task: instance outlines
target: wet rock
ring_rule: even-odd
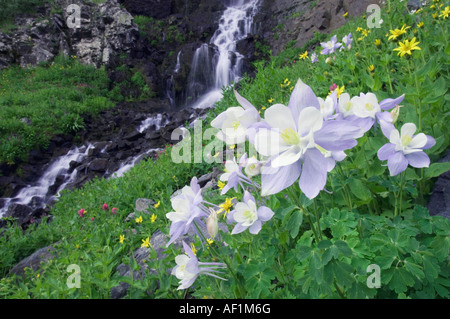
[[[450,170],[437,178],[431,195],[428,202],[427,207],[429,211],[431,216],[438,215],[450,218]],[[445,157],[438,161],[440,162],[450,162],[450,151],[448,151]]]
[[[97,172],[105,172],[107,168],[108,164],[108,160],[103,158],[97,158],[99,159],[95,159],[91,162],[89,166],[89,170]]]
[[[10,217],[15,218],[17,223],[19,226],[29,222],[29,221],[32,216],[33,209],[30,207],[26,205],[13,203],[9,207],[4,216],[6,217]]]

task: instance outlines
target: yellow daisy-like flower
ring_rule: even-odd
[[[424,26],[424,22],[420,22],[417,24],[417,28],[422,28]]]
[[[125,236],[124,235],[120,235],[119,242],[121,244],[123,244],[125,239]]]
[[[343,17],[347,17],[348,16],[348,12],[345,12],[343,15]]]
[[[218,211],[217,210],[217,214],[224,213],[224,217],[230,212],[233,205],[232,200],[236,198],[226,198],[225,202],[223,203],[218,206],[222,208]]]
[[[154,206],[154,208],[158,208],[160,205],[161,204],[159,200]]]
[[[356,30],[358,32],[360,32],[364,29],[362,27],[358,27]]]
[[[274,100],[272,97],[267,101],[270,103],[272,103]]]
[[[364,29],[363,29],[361,33],[365,36],[363,37],[367,37],[370,32],[370,30]]]
[[[441,10],[441,14],[439,16],[440,18],[447,19],[449,17],[450,11],[450,6],[447,6],[442,12]]]
[[[308,58],[308,53],[306,50],[304,53],[299,55],[299,58],[303,60],[307,58]]]
[[[206,240],[209,245],[211,245],[213,242],[214,244],[214,240],[207,238]]]
[[[141,248],[149,248],[151,245],[149,241],[149,237],[148,237],[144,240],[142,240]]]
[[[226,184],[221,181],[218,181],[218,186],[219,190],[222,190],[225,186]]]
[[[370,65],[368,68],[369,72],[373,72],[375,68],[375,66],[374,65]]]
[[[438,13],[436,12],[437,13],[433,13],[432,16],[435,20],[438,16]]]
[[[151,223],[154,223],[156,221],[157,217],[155,214],[152,214],[151,219]]]
[[[380,46],[381,44],[381,40],[380,39],[376,39],[374,43],[376,46]]]
[[[403,42],[399,42],[399,47],[394,49],[394,51],[398,51],[398,56],[399,54],[401,58],[402,57],[406,54],[411,55],[413,50],[421,50],[421,48],[417,45],[421,42],[416,42],[416,38],[414,37],[411,41],[407,40],[406,40],[402,43]]]
[[[341,86],[337,86],[335,90],[337,93],[337,97],[338,99],[343,92],[344,94],[345,88],[345,86],[339,87]],[[330,91],[328,95],[332,95],[330,94],[334,91]]]
[[[140,217],[139,217],[135,219],[136,223],[138,223],[138,224],[143,222],[143,219],[141,215]]]
[[[390,30],[391,35],[389,36],[388,40],[394,40],[401,36],[401,35],[406,33],[406,29],[407,30],[411,27],[404,25],[401,28],[401,29]]]

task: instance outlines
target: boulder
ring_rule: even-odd
[[[9,275],[15,275],[25,277],[27,268],[34,270],[32,271],[37,271],[41,268],[41,264],[47,262],[51,259],[56,258],[56,250],[53,245],[51,245],[40,249],[21,261],[10,270]]]

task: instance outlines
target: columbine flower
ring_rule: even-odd
[[[142,240],[141,248],[149,248],[151,245],[149,241],[150,238],[148,237],[144,240]]]
[[[305,53],[299,55],[299,58],[302,60],[306,59],[307,57],[308,59],[308,51],[303,52]]]
[[[221,192],[221,196],[225,194],[233,187],[236,193],[239,185],[244,189],[243,183],[252,184],[252,181],[248,178],[242,173],[242,165],[238,164],[235,158],[225,161],[225,172],[218,179],[223,182],[228,182],[223,188]],[[244,161],[246,157],[241,158],[241,160]]]
[[[174,275],[180,280],[178,290],[185,289],[189,288],[195,281],[197,277],[201,274],[208,275],[222,280],[226,280],[218,276],[213,273],[218,273],[217,268],[226,268],[226,265],[222,263],[213,263],[199,262],[197,258],[189,246],[183,241],[183,247],[186,253],[186,254],[176,256],[175,259],[177,266],[174,267],[172,271],[172,275]]]
[[[327,161],[320,151],[316,148],[316,144],[329,151],[342,151],[354,147],[357,143],[354,138],[359,135],[359,127],[350,124],[346,121],[340,120],[324,121],[320,108],[319,101],[309,86],[299,80],[291,96],[288,107],[280,104],[274,105],[265,111],[265,121],[270,128],[260,128],[255,137],[255,148],[261,155],[270,157],[267,163],[263,168],[261,180],[262,184],[262,195],[264,196],[277,193],[291,185],[300,177],[299,184],[301,189],[309,199],[314,198],[325,187],[327,171]]]
[[[326,55],[332,53],[333,53],[342,46],[342,44],[337,42],[337,38],[335,34],[331,39],[330,41],[326,42],[322,42],[321,45],[323,49],[321,52],[321,54]]]
[[[414,135],[416,131],[416,125],[413,123],[405,123],[401,129],[401,133],[395,129],[391,131],[389,136],[385,136],[391,141],[378,150],[378,158],[382,161],[387,160],[387,164],[392,177],[406,170],[407,166],[409,165],[417,168],[428,167],[430,163],[430,159],[423,150],[428,149],[435,145],[435,141],[433,137],[421,133]]]
[[[181,194],[171,199],[172,208],[175,210],[166,214],[166,216],[172,223],[170,227],[169,234],[171,238],[167,244],[167,247],[180,236],[186,234],[193,225],[193,223],[202,223],[200,217],[207,217],[207,208],[202,205],[203,199],[201,193],[201,189],[195,176],[191,181],[190,186],[186,186],[182,189]],[[195,228],[194,232],[198,232]]]
[[[259,114],[256,108],[236,91],[234,91],[236,97],[241,107],[231,107],[217,116],[211,123],[211,126],[221,130],[217,133],[217,137],[228,145],[233,144],[237,144],[245,142],[248,131],[247,129],[253,124],[258,122],[260,118]]]
[[[237,234],[242,232],[248,229],[251,234],[257,234],[261,229],[262,223],[267,221],[271,219],[274,214],[272,210],[267,207],[263,206],[257,208],[255,198],[246,190],[243,197],[244,201],[237,203],[235,209],[232,214],[232,218],[237,224],[233,229],[231,234]]]
[[[317,53],[314,52],[311,56],[311,62],[313,63],[318,62],[318,57]]]
[[[421,48],[417,46],[420,42],[415,42],[416,40],[415,36],[411,41],[407,40],[406,40],[402,43],[403,42],[399,42],[399,47],[394,49],[394,51],[398,51],[398,56],[399,54],[401,58],[402,57],[406,54],[410,55],[412,54],[411,51],[416,50],[421,50]]]
[[[251,178],[260,174],[261,172],[261,168],[263,164],[263,163],[259,161],[256,157],[253,156],[246,161],[244,170],[247,176]]]
[[[353,39],[352,40],[352,35],[350,32],[349,34],[343,37],[342,41],[345,45],[348,50],[350,50],[352,45]]]
[[[383,112],[383,110],[388,111],[403,101],[404,95],[401,96],[395,99],[386,99],[378,103],[377,97],[372,93],[366,93],[368,94],[361,93],[360,96],[353,97],[350,102],[353,114],[362,119],[359,123],[359,125],[362,129],[365,132],[377,122],[379,123],[382,130],[385,135],[390,133],[394,128],[392,122],[392,118],[389,112]]]
[[[102,208],[104,211],[108,210],[109,207],[108,206],[105,202],[102,207]]]

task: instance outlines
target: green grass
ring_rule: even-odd
[[[267,204],[277,215],[255,238],[246,233],[241,236],[224,235],[229,247],[213,246],[227,256],[232,256],[228,262],[234,272],[227,275],[228,281],[224,282],[201,276],[189,292],[196,297],[225,298],[334,298],[343,293],[350,298],[448,298],[450,272],[448,266],[448,220],[429,216],[425,205],[439,169],[417,170],[409,168],[406,174],[402,216],[393,217],[399,193],[399,177],[389,177],[387,170],[376,157],[376,150],[388,140],[377,130],[360,139],[358,145],[350,151],[341,171],[329,173],[327,189],[334,189],[334,195],[324,194],[314,204],[303,196],[299,199],[309,212],[317,205],[321,212],[320,222],[327,237],[317,246],[313,241],[312,223],[301,222],[284,194],[269,197]],[[23,233],[15,227],[9,227],[0,239],[0,290],[1,298],[108,298],[110,288],[125,280],[132,285],[127,298],[149,298],[145,290],[155,291],[150,298],[184,298],[184,292],[177,291],[177,279],[167,273],[179,251],[169,246],[166,259],[162,261],[149,260],[149,266],[159,270],[159,275],[148,275],[142,282],[118,277],[114,269],[121,261],[136,269],[137,265],[131,256],[135,249],[158,229],[168,234],[169,222],[164,215],[171,210],[170,194],[189,183],[191,177],[211,171],[212,164],[173,164],[169,146],[155,162],[148,160],[134,167],[121,178],[109,180],[97,179],[72,192],[65,192],[52,210],[53,220],[50,224],[42,223]],[[371,29],[366,38],[357,28],[367,28],[364,18],[350,18],[347,24],[332,34],[319,36],[302,48],[290,48],[266,61],[256,62],[257,73],[255,79],[245,78],[239,83],[239,92],[263,113],[272,103],[288,104],[291,89],[299,78],[313,88],[317,96],[326,97],[334,82],[353,96],[362,92],[374,92],[379,100],[406,94],[396,127],[408,122],[420,123],[421,131],[435,137],[436,145],[427,151],[432,163],[436,162],[449,147],[449,75],[450,47],[448,43],[448,21],[432,15],[444,9],[426,7],[423,11],[412,15],[404,15],[405,3],[394,2],[388,15],[384,9],[382,29]],[[58,241],[58,258],[43,266],[40,274],[29,272],[29,279],[16,281],[6,274],[12,266],[35,250]],[[339,40],[350,31],[354,35],[353,49],[336,53],[336,60],[329,64],[322,55],[318,63],[299,59],[299,54],[307,50],[310,55],[321,50],[313,45],[336,34]],[[412,26],[400,41],[417,37],[422,50],[413,52],[411,57],[399,57],[393,49],[398,47],[398,40],[392,42],[386,36],[390,29],[400,28],[404,24]],[[135,221],[124,222],[125,217],[134,210],[134,201],[141,196],[162,202],[160,207],[151,209],[158,219],[152,224],[149,215],[143,215],[144,222],[138,225]],[[381,264],[383,273],[382,289],[370,290],[365,286],[366,268],[369,263]],[[227,108],[238,105],[230,87],[224,90],[224,97],[208,115],[207,123]],[[67,288],[67,267],[70,263],[80,265],[83,274],[81,289]],[[197,240],[198,258],[209,262],[212,258],[210,249],[203,250]],[[204,195],[209,202],[220,203],[225,199],[214,190]],[[101,206],[105,202],[119,210],[117,215],[102,211]],[[88,211],[84,219],[78,216],[77,211],[82,208]],[[417,28],[416,19],[425,22],[422,28]],[[119,235],[126,235],[124,244],[119,243]],[[331,278],[335,284],[319,284]],[[367,68],[372,65],[376,66],[372,72]],[[380,38],[381,46],[373,44]]]
[[[108,87],[109,81],[104,70],[80,64],[75,58],[57,57],[54,62],[46,65],[27,69],[13,67],[0,71],[0,162],[13,163],[26,160],[28,154],[31,149],[45,148],[50,138],[57,134],[74,133],[84,126],[82,116],[89,113],[94,114],[102,110],[112,107],[114,103],[108,94]]]

